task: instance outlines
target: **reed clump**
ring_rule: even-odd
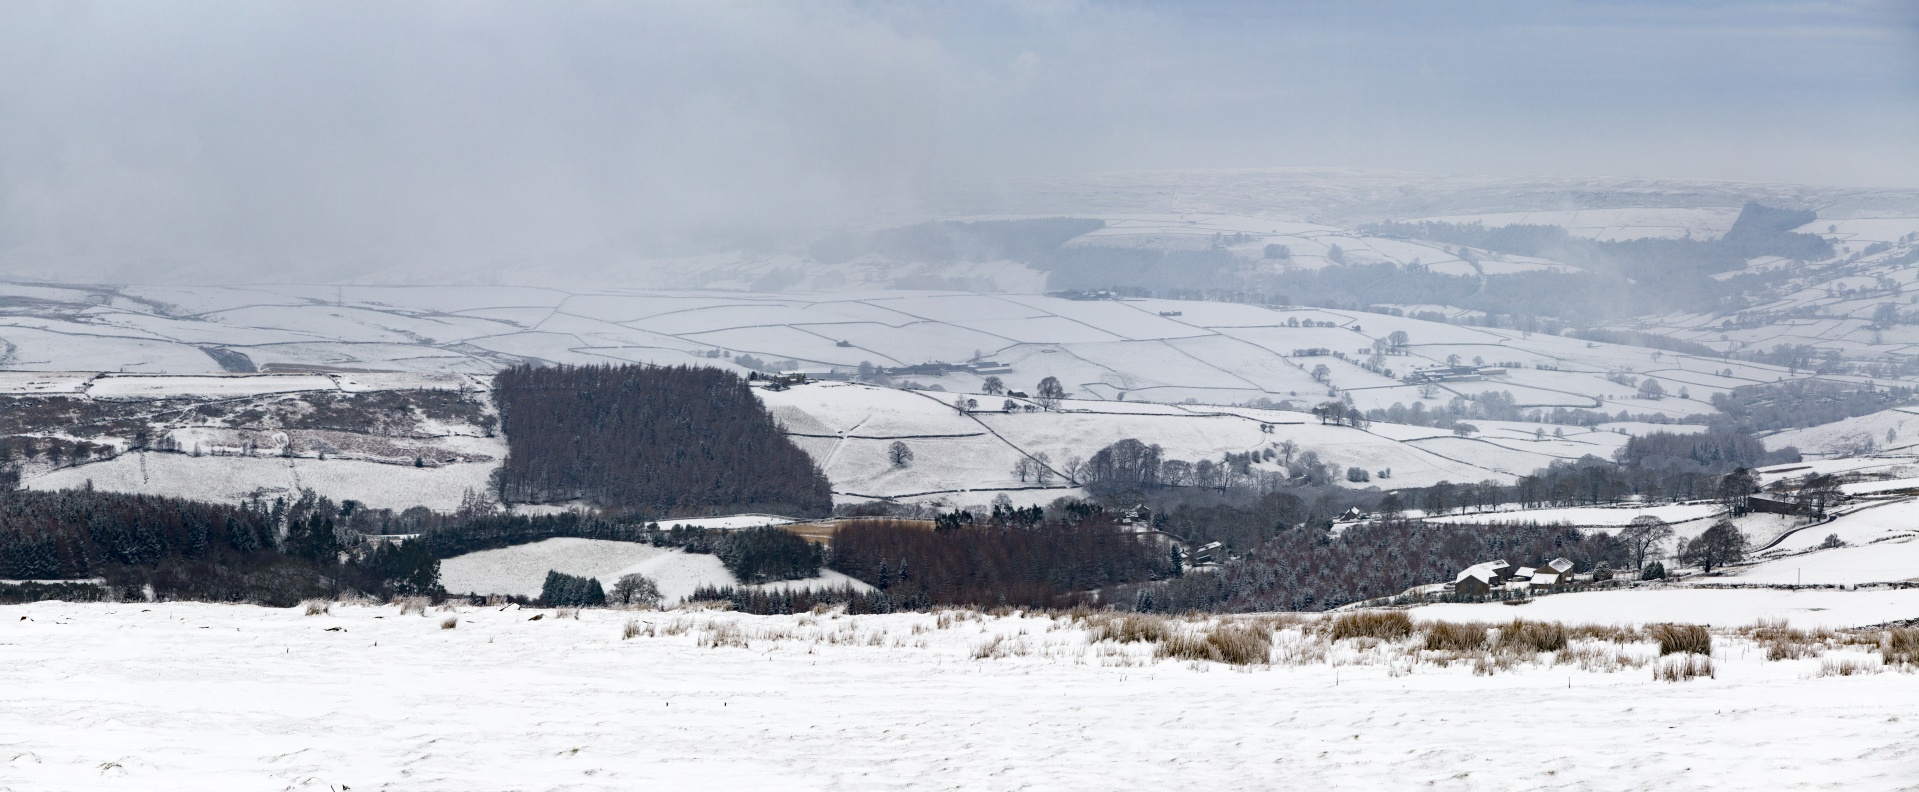
[[[1412,621],[1405,611],[1387,611],[1369,610],[1343,614],[1333,619],[1329,628],[1329,639],[1336,641],[1353,638],[1371,638],[1388,641],[1409,637],[1413,631]]]

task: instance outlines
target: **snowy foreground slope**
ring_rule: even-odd
[[[730,613],[585,611],[577,621],[515,609],[403,616],[397,608],[334,605],[332,614],[305,618],[298,610],[198,604],[44,604],[0,608],[0,706],[6,711],[0,790],[231,790],[1022,789],[1898,789],[1919,778],[1919,683],[1898,671],[1820,677],[1821,660],[1771,662],[1742,638],[1718,637],[1717,678],[1654,682],[1646,645],[1618,650],[1630,664],[1602,671],[1543,660],[1480,677],[1467,664],[1397,663],[1353,640],[1331,647],[1324,658],[1287,655],[1314,646],[1293,629],[1278,633],[1275,665],[1243,668],[1154,657],[1142,644],[1094,643],[1069,619],[937,615],[753,617]],[[644,629],[629,641],[620,636],[628,618]]]

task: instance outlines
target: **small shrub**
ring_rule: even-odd
[[[457,616],[447,616],[440,624],[441,629],[445,630],[456,629],[458,622]]]
[[[1706,656],[1695,654],[1683,654],[1664,659],[1655,667],[1654,678],[1661,681],[1676,682],[1702,677],[1715,677],[1715,671],[1711,658]]]
[[[1541,622],[1516,619],[1508,625],[1501,628],[1495,645],[1496,650],[1510,652],[1545,652],[1558,651],[1567,647],[1566,629],[1560,622]]]
[[[1661,656],[1682,653],[1691,653],[1709,656],[1712,652],[1712,640],[1710,632],[1704,626],[1681,624],[1657,624],[1648,629],[1649,636],[1659,644]]]
[[[1642,572],[1641,577],[1642,580],[1656,580],[1663,579],[1668,575],[1662,562],[1655,561],[1646,565]]]
[[[329,613],[331,603],[325,600],[317,599],[308,599],[301,602],[305,616],[314,616],[323,615]]]
[[[1881,649],[1882,661],[1888,665],[1919,665],[1919,628],[1895,628],[1890,631]]]
[[[1410,618],[1405,611],[1359,611],[1341,615],[1333,620],[1330,627],[1330,639],[1336,642],[1343,639],[1364,637],[1385,640],[1394,640],[1412,635],[1413,626]]]
[[[1845,546],[1845,543],[1834,533],[1825,538],[1820,545],[1820,549],[1835,549]]]
[[[1436,622],[1426,632],[1424,648],[1428,650],[1464,652],[1484,648],[1488,635],[1488,626],[1482,623],[1466,623]]]

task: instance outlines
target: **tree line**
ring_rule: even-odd
[[[353,510],[306,492],[299,499],[220,504],[157,496],[82,490],[0,492],[0,577],[21,579],[104,578],[108,586],[125,593],[149,588],[159,598],[246,602],[286,606],[305,598],[353,591],[380,596],[437,591],[439,563],[419,545],[370,545],[352,540],[342,526]]]
[[[1094,510],[1075,519],[1053,518],[1028,526],[989,521],[962,522],[946,530],[930,530],[921,523],[893,520],[866,520],[843,526],[834,537],[829,566],[884,591],[892,602],[919,608],[942,605],[995,605],[1056,606],[1070,603],[1085,592],[1115,584],[1146,580],[1170,574],[1175,566],[1169,550],[1149,538],[1124,530],[1112,516]]]

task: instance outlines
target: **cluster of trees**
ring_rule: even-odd
[[[825,559],[821,546],[790,532],[768,526],[724,532],[715,544],[714,552],[740,582],[750,584],[817,577]]]
[[[607,604],[607,597],[599,579],[570,575],[550,570],[543,584],[540,600],[550,607],[597,607]]]
[[[1676,470],[1721,474],[1737,469],[1799,461],[1799,454],[1791,447],[1769,452],[1761,441],[1747,434],[1724,428],[1715,427],[1704,433],[1675,434],[1661,431],[1630,437],[1625,445],[1615,455],[1616,459],[1627,466],[1657,470]]]
[[[1570,333],[1571,337],[1594,342],[1635,346],[1682,353],[1699,357],[1714,358],[1723,357],[1721,353],[1706,345],[1658,334],[1632,330],[1591,328],[1574,330]]]
[[[438,590],[438,562],[423,546],[410,544],[367,546],[343,526],[354,510],[308,493],[290,503],[284,500],[227,505],[156,496],[71,490],[54,492],[0,491],[0,578],[32,579],[101,577],[121,592],[150,587],[161,598],[253,602],[284,607],[305,598],[354,591],[380,596],[433,592]]]
[[[1716,425],[1734,431],[1750,433],[1820,425],[1914,403],[1914,389],[1904,386],[1882,387],[1821,380],[1808,379],[1737,387],[1726,393],[1713,394],[1712,403],[1722,413],[1712,418]]]
[[[718,509],[816,515],[830,513],[830,489],[825,476],[805,453],[789,440],[742,378],[710,367],[601,366],[515,367],[499,372],[493,384],[510,449],[498,479],[498,495],[506,502],[591,501],[610,513],[658,517],[706,514]]]
[[[1076,467],[1076,481],[1095,495],[1114,502],[1143,499],[1156,490],[1168,488],[1241,489],[1270,492],[1296,485],[1322,485],[1334,481],[1339,471],[1321,460],[1316,451],[1303,450],[1293,441],[1282,441],[1254,451],[1224,454],[1220,460],[1189,461],[1164,457],[1163,449],[1129,437],[1105,447]],[[1265,470],[1254,466],[1264,462],[1276,463],[1282,470]]]
[[[1172,553],[1155,541],[1127,531],[1103,511],[1091,510],[1026,526],[996,522],[960,522],[945,530],[928,530],[923,524],[896,520],[859,521],[842,527],[834,538],[830,567],[878,587],[895,603],[915,607],[939,605],[1000,605],[1055,606],[1066,604],[1088,591],[1112,585],[1163,577],[1173,572]]]
[[[1450,579],[1466,565],[1501,557],[1516,565],[1537,566],[1562,555],[1584,570],[1628,561],[1623,544],[1606,533],[1586,534],[1570,527],[1524,523],[1495,523],[1469,526],[1384,519],[1354,526],[1335,537],[1315,528],[1285,529],[1251,550],[1246,556],[1212,574],[1192,574],[1163,582],[1117,587],[1103,594],[1103,600],[1142,611],[1177,612],[1190,609],[1234,611],[1293,610],[1323,610],[1362,600],[1396,595],[1415,585]]]

